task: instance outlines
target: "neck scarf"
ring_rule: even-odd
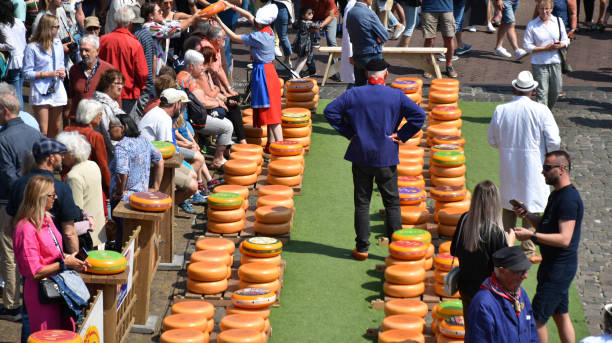
[[[385,81],[384,78],[371,77],[368,79],[368,83],[374,85],[385,85]]]
[[[503,298],[506,299],[512,303],[517,316],[518,318],[520,315],[520,311],[524,308],[524,304],[520,303],[521,292],[521,288],[519,287],[518,291],[513,294],[504,288],[499,282],[496,278],[494,272],[490,277],[486,279],[480,287],[482,289],[487,289],[493,293],[498,295]]]

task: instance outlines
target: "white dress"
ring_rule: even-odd
[[[541,172],[546,153],[559,149],[560,145],[559,129],[551,112],[546,106],[538,103],[524,96],[518,96],[509,102],[496,107],[488,129],[487,136],[489,144],[499,150],[499,172],[502,207],[511,210],[509,200],[513,199],[524,202],[529,212],[544,212],[550,190]]]
[[[53,43],[52,48],[55,52],[55,69],[53,66],[53,54],[42,50],[38,43],[29,43],[26,47],[24,54],[23,69],[25,79],[30,80],[31,84],[31,93],[30,104],[38,106],[43,105],[49,105],[53,107],[62,106],[67,104],[67,94],[63,84],[63,80],[58,78],[35,78],[36,72],[47,72],[64,67],[64,54],[62,45],[59,39],[56,38]],[[52,86],[56,91],[49,95],[45,95]]]
[[[352,57],[352,46],[348,32],[346,28],[346,20],[343,20],[342,27],[342,51],[341,55],[340,76],[342,82],[353,83],[355,82],[354,71],[353,66],[350,62],[350,57]],[[349,0],[345,8],[344,13],[344,19],[355,4],[357,0]]]

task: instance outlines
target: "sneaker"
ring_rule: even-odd
[[[400,23],[394,28],[391,39],[394,40],[395,40],[399,39],[401,35],[404,31],[406,26]]]
[[[472,46],[468,44],[464,44],[463,47],[459,48],[456,49],[454,53],[459,56],[464,54],[472,50]]]
[[[446,66],[446,74],[451,78],[457,78],[458,76],[458,75],[455,71],[453,67],[454,66]]]
[[[3,306],[0,310],[0,319],[2,320],[6,320],[14,322],[20,321],[22,319],[21,308],[22,307],[20,307],[13,309],[8,309],[4,307]]]
[[[185,213],[192,214],[196,214],[196,212],[193,208],[189,200],[185,200],[183,203],[179,204],[179,208],[185,212]]]
[[[503,57],[509,58],[513,56],[505,49],[506,48],[501,47],[494,49],[494,55],[498,56]]]
[[[437,58],[438,61],[442,62],[446,62],[446,60],[445,55],[441,54],[439,54]],[[456,55],[453,55],[452,59],[450,60],[452,61],[456,61],[460,58]]]
[[[356,248],[352,251],[352,255],[355,260],[362,261],[367,259],[368,257],[368,253],[367,251],[363,252],[359,252]]]
[[[515,52],[515,57],[514,59],[518,61],[519,60],[520,60],[528,54],[525,50],[518,48]]]
[[[477,30],[476,25],[471,26],[468,30],[470,32],[477,32]]]
[[[195,192],[197,193],[192,196],[191,203],[194,205],[202,205],[207,203],[207,196],[205,196],[199,192]]]
[[[240,17],[237,21],[239,23],[248,23],[249,21],[248,19],[244,17]]]
[[[212,178],[211,180],[207,182],[207,188],[210,190],[214,189],[217,186],[222,184],[223,182],[223,180]]]
[[[279,46],[275,46],[275,55],[278,57],[282,57],[283,55],[281,50]]]
[[[487,26],[487,31],[488,33],[492,33],[496,32],[496,29],[490,21]]]
[[[432,79],[433,77],[433,75],[432,74],[428,72],[424,72],[423,74],[423,78],[428,79]]]
[[[341,81],[340,77],[338,73],[335,74],[329,77],[330,80],[338,82],[342,82]]]

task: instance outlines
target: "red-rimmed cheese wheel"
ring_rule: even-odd
[[[283,127],[282,129],[283,137],[288,138],[298,138],[310,136],[312,128],[310,124],[306,126],[300,127]]]
[[[449,237],[453,237],[456,230],[456,226],[454,225],[450,225],[438,224],[437,231],[438,235],[443,236]]]
[[[417,176],[422,174],[423,170],[423,165],[419,163],[419,164],[408,165],[406,164],[401,164],[397,165],[397,172],[399,176]]]
[[[228,279],[223,279],[219,281],[209,282],[204,282],[196,281],[188,278],[187,283],[187,289],[191,292],[198,294],[203,294],[210,295],[217,294],[223,292],[227,289],[228,285]]]
[[[163,158],[166,159],[170,158],[175,154],[176,150],[176,149],[175,145],[170,142],[158,141],[151,141],[152,145],[161,153]]]
[[[440,136],[456,136],[458,133],[458,129],[454,127],[450,127],[445,125],[429,125],[426,131],[428,139],[432,140],[432,143],[435,137]],[[439,144],[444,144],[442,143],[436,143]]]
[[[247,255],[242,255],[240,259],[240,263],[242,264],[253,263],[266,263],[271,264],[276,266],[280,266],[282,261],[281,255],[279,255],[271,257],[254,257]]]
[[[427,315],[428,311],[428,307],[426,303],[422,301],[414,299],[393,299],[386,302],[384,308],[385,314],[386,316],[399,315],[403,314],[406,315],[413,315],[418,317],[423,318]]]
[[[269,224],[276,224],[285,223],[291,220],[293,215],[293,210],[289,208],[281,206],[263,206],[257,208],[255,212],[255,218],[256,222],[264,223]]]
[[[383,282],[383,290],[384,294],[392,297],[405,298],[410,298],[422,295],[425,290],[425,285],[423,282],[411,285],[406,285],[394,284],[387,282]]]
[[[240,279],[247,282],[256,283],[260,283],[271,282],[278,279],[280,276],[281,271],[280,267],[267,263],[259,263],[255,262],[241,265],[238,270],[238,274]]]
[[[431,101],[430,100],[428,104],[428,108],[430,111],[434,108],[438,106],[444,105],[449,106],[458,106],[458,104],[457,102],[447,103],[439,103]]]
[[[261,197],[269,195],[280,196],[286,198],[292,198],[294,193],[293,189],[291,187],[280,185],[267,185],[262,187],[258,188],[258,197],[262,198]]]
[[[241,208],[243,202],[243,198],[240,194],[234,193],[223,192],[221,193],[214,193],[210,194],[207,200],[208,206],[213,209],[220,210],[231,210]]]
[[[448,337],[453,338],[463,339],[465,334],[464,320],[462,316],[453,316],[446,319],[440,323],[439,329],[441,334]]]
[[[222,4],[216,3],[212,3],[212,4],[199,11],[197,15],[202,16],[205,18],[210,18],[226,9],[225,3],[220,3]]]
[[[460,85],[460,84],[459,80],[451,78],[440,78],[436,79],[432,79],[431,84],[433,86],[443,85],[449,87],[454,87],[458,89]]]
[[[466,142],[465,138],[462,137],[458,135],[442,135],[440,136],[434,136],[433,141],[434,145],[446,144],[453,145],[457,145],[462,147],[464,146]]]
[[[466,181],[465,176],[451,177],[441,177],[431,174],[433,175],[430,175],[432,185],[436,187],[443,186],[465,186]]]
[[[211,232],[218,233],[235,233],[239,232],[244,229],[245,221],[246,220],[242,219],[234,222],[218,222],[210,220],[207,221],[207,230]]]
[[[417,188],[424,189],[425,185],[424,179],[423,179],[422,175],[418,176],[398,176],[398,186],[401,187],[412,187]]]
[[[407,187],[399,187],[399,197],[401,206],[411,205],[415,205],[422,202],[426,200],[426,194],[424,190],[419,188]]]
[[[411,331],[399,330],[386,330],[388,331],[383,331],[378,334],[378,343],[425,343],[425,339],[423,334],[416,334]]]
[[[285,234],[290,232],[292,227],[292,222],[290,221],[283,223],[272,224],[262,223],[256,221],[254,224],[254,232],[264,235],[275,236]]]
[[[187,273],[189,278],[196,281],[201,281],[205,282],[218,281],[227,278],[227,273],[228,265],[218,262],[196,262],[194,263],[190,263],[187,269]]]
[[[410,94],[418,92],[420,89],[420,87],[416,81],[408,80],[397,80],[393,82],[389,85],[393,88],[396,88],[401,90],[406,94]]]
[[[246,314],[235,314],[231,315],[228,315],[222,318],[219,324],[221,332],[232,329],[251,329],[259,331],[264,333],[265,320],[259,316]]]
[[[318,94],[312,91],[300,92],[287,92],[286,97],[288,101],[311,101]]]
[[[386,331],[395,329],[402,330],[411,331],[415,334],[422,334],[426,326],[426,322],[422,317],[408,314],[399,314],[385,317],[382,322],[381,326],[383,331]]]
[[[401,206],[401,216],[402,224],[416,225],[425,223],[429,221],[430,215],[428,209],[417,206]]]
[[[197,300],[190,300],[176,303],[171,307],[171,314],[176,314],[187,313],[198,314],[210,320],[214,315],[215,310],[213,305],[205,301]]]
[[[275,280],[270,282],[256,283],[247,282],[242,280],[239,280],[238,284],[238,288],[240,289],[249,288],[262,288],[270,290],[272,292],[276,292],[280,289],[281,285],[280,280]]]
[[[247,200],[249,195],[249,190],[247,187],[238,185],[219,185],[214,188],[213,193],[235,193],[241,195],[241,197],[245,200]]]
[[[295,141],[291,140],[285,140],[281,141],[277,141],[270,144],[269,149],[271,154],[274,155],[287,156],[294,155],[298,155],[302,153],[303,149],[301,144]]]
[[[307,148],[310,146],[311,142],[311,137],[310,135],[303,137],[294,137],[290,139],[301,144],[303,148]]]
[[[286,160],[298,163],[300,163],[303,167],[305,163],[304,161],[304,157],[303,155],[283,156],[279,156],[271,155],[270,160],[271,161],[282,160]]]
[[[464,199],[467,193],[466,187],[452,186],[441,186],[439,187],[435,187],[430,190],[430,195],[434,200],[450,202],[455,201],[459,201]]]
[[[268,165],[268,170],[270,174],[275,176],[282,177],[291,177],[296,176],[301,174],[303,170],[301,163],[297,163],[292,161],[282,160],[277,160],[275,161],[270,161]]]
[[[444,271],[439,269],[435,269],[434,272],[434,281],[438,283],[444,283],[444,278],[448,273],[448,271]]]
[[[426,271],[431,269],[433,266],[433,257],[432,257],[425,259],[424,266],[424,268]]]
[[[287,80],[286,85],[287,92],[306,92],[310,91],[314,87],[316,83],[317,82],[312,79],[308,78],[295,78],[297,79],[293,79]],[[294,106],[289,106],[292,107]]]
[[[440,253],[434,256],[434,263],[436,268],[445,271],[449,271],[454,267],[459,266],[459,259],[453,256],[448,253]]]
[[[235,250],[235,243],[229,239],[221,238],[201,238],[196,243],[196,251],[205,250],[217,250],[224,251],[230,255],[232,255]]]
[[[228,173],[234,175],[250,175],[256,172],[258,166],[256,162],[254,161],[243,159],[229,159],[224,165],[224,173]]]
[[[239,221],[245,218],[245,213],[242,207],[237,209],[231,210],[216,210],[209,208],[207,210],[207,216],[208,220],[219,222],[234,222]]]
[[[271,304],[261,308],[244,308],[236,307],[236,306],[232,304],[226,308],[226,315],[235,314],[253,314],[259,316],[265,320],[267,320],[270,314],[270,306]]]
[[[266,335],[262,332],[256,330],[248,329],[230,329],[232,330],[227,330],[220,333],[217,340],[218,343],[264,343],[266,340]]]
[[[261,127],[255,127],[251,125],[244,125],[245,136],[247,137],[260,138],[267,137],[267,128],[265,125]]]
[[[462,154],[464,150],[463,147],[456,145],[445,144],[442,144],[438,145],[433,145],[431,148],[430,152],[430,156],[433,156],[436,152],[441,151],[455,151],[462,152]]]
[[[462,214],[466,213],[460,209],[454,208],[448,208],[446,209],[438,211],[438,215],[439,223],[445,225],[451,225],[455,226],[457,225]]]
[[[205,317],[198,314],[186,313],[182,313],[180,314],[173,314],[168,316],[163,319],[162,324],[163,331],[175,329],[192,329],[197,330],[202,332],[206,332],[208,327],[208,321],[209,319]]]
[[[441,103],[445,104],[457,102],[459,96],[458,92],[447,92],[435,91],[431,91],[428,93],[428,97],[429,101],[437,103]]]
[[[268,184],[289,186],[291,187],[299,185],[302,181],[302,175],[291,176],[285,177],[277,176],[269,174],[267,177],[267,180]]]
[[[424,242],[418,241],[394,241],[389,244],[389,254],[395,258],[410,260],[417,260],[423,258],[426,254],[427,250],[427,246]]]
[[[209,335],[207,332],[203,332],[193,329],[173,329],[163,332],[160,336],[160,343],[209,343]]]
[[[169,195],[159,192],[135,192],[130,195],[129,199],[129,203],[132,208],[143,211],[152,212],[163,212],[172,207],[172,199]]]
[[[223,177],[226,183],[229,184],[247,186],[255,184],[257,180],[257,174],[255,173],[247,175],[234,175],[227,172],[225,172]]]
[[[82,338],[77,334],[73,332],[65,330],[61,330],[44,330],[33,333],[28,337],[28,343],[45,343],[49,342],[66,343],[79,343],[83,342]]]
[[[464,176],[466,171],[466,166],[464,165],[466,164],[455,167],[441,167],[434,165],[430,166],[429,170],[432,175],[440,177],[449,178],[459,177]]]
[[[392,256],[387,256],[385,259],[385,263],[388,268],[388,266],[399,265],[406,265],[413,266],[419,268],[424,268],[425,259],[424,258],[416,260],[409,260],[397,259]]]
[[[261,146],[252,144],[235,144],[231,146],[230,150],[230,154],[239,151],[245,151],[256,154],[261,155],[263,154],[263,149]]]
[[[431,114],[432,118],[443,121],[455,120],[460,118],[462,114],[462,110],[457,107],[453,106],[438,106],[432,109]]]
[[[127,267],[127,261],[125,257],[120,253],[114,251],[108,250],[91,250],[88,254],[86,260],[91,266],[87,268],[87,272],[95,274],[117,274],[123,272]]]
[[[294,202],[292,198],[288,198],[284,196],[278,195],[267,195],[258,197],[257,203],[257,207],[270,206],[283,206],[292,209],[294,208]]]
[[[282,251],[282,242],[276,238],[270,237],[252,237],[243,241],[240,245],[240,252],[247,255],[255,257],[271,257],[279,255]]]
[[[426,259],[432,258],[434,256],[435,252],[435,248],[433,244],[429,244],[427,252],[425,256]]]
[[[406,285],[410,285],[420,283],[425,281],[425,272],[423,268],[418,268],[413,266],[407,265],[403,265],[400,264],[391,266],[385,268],[385,280],[390,283],[397,284]]]
[[[252,152],[246,151],[235,151],[230,154],[230,159],[245,159],[253,161],[255,161],[259,166],[263,164],[263,156],[260,154]],[[215,189],[219,187],[218,185]]]
[[[427,230],[421,229],[403,229],[395,231],[392,235],[392,241],[419,241],[424,243],[427,245],[431,243],[432,236]]]

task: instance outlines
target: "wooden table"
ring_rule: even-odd
[[[173,236],[175,205],[174,197],[175,193],[174,181],[175,177],[175,169],[180,167],[183,161],[183,155],[181,154],[175,153],[172,157],[164,160],[164,169],[159,191],[170,196],[173,200],[171,209],[163,213],[164,214],[161,222],[160,241],[159,245],[160,251],[161,262],[166,263],[173,263]]]

